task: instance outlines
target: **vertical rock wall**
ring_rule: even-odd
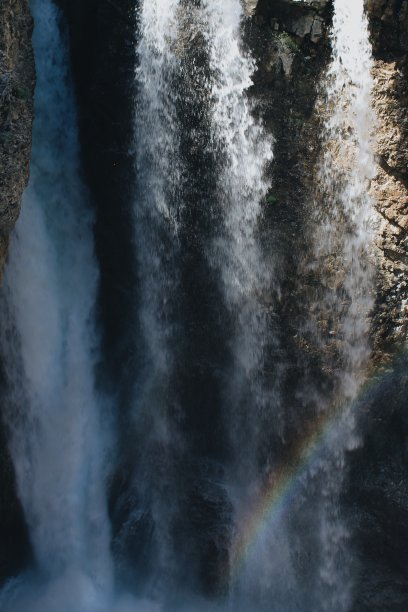
[[[349,486],[345,496],[354,530],[354,543],[360,563],[355,582],[354,612],[378,612],[404,610],[408,608],[408,491],[407,487],[408,459],[406,442],[408,434],[408,417],[406,409],[408,400],[408,361],[405,350],[408,330],[408,19],[408,2],[404,0],[367,0],[366,4],[370,22],[374,59],[374,93],[373,100],[378,122],[376,132],[377,175],[370,186],[379,214],[379,223],[376,229],[377,265],[377,291],[372,333],[375,362],[360,414],[361,445],[350,457]]]
[[[408,332],[408,132],[408,2],[392,0],[385,1],[367,0],[367,8],[369,13],[375,62],[374,71],[374,105],[378,120],[377,145],[378,174],[372,184],[372,190],[381,218],[381,222],[377,232],[377,240],[379,267],[377,305],[374,317],[374,346],[379,357],[383,360],[398,351],[406,340]]]
[[[0,276],[2,275],[7,253],[9,237],[19,214],[22,193],[28,181],[29,165],[31,150],[31,131],[33,115],[33,98],[35,75],[33,54],[31,44],[32,21],[27,0],[1,0],[0,5]],[[27,533],[20,504],[16,495],[14,474],[6,443],[7,434],[0,419],[0,583],[20,569],[29,556],[30,552]]]

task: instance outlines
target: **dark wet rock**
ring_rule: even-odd
[[[408,470],[408,416],[405,409],[408,404],[408,361],[406,355],[401,355],[391,366],[378,372],[368,385],[358,407],[361,446],[349,455],[350,472],[345,497],[355,550],[359,564],[354,580],[354,612],[366,612],[401,611],[408,608],[408,484],[406,475]]]

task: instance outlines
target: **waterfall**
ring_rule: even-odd
[[[137,27],[133,148],[136,180],[132,205],[134,232],[134,316],[127,332],[132,336],[136,374],[129,408],[115,418],[98,388],[96,372],[101,352],[95,315],[98,296],[98,271],[93,238],[94,214],[81,176],[78,125],[66,37],[54,0],[31,0],[37,73],[31,176],[11,247],[1,298],[3,309],[0,340],[5,372],[5,416],[17,485],[29,531],[34,565],[0,591],[0,609],[6,612],[145,612],[195,610],[345,612],[351,608],[352,556],[349,531],[339,509],[348,451],[358,444],[353,406],[363,381],[369,356],[369,314],[373,304],[372,232],[373,207],[368,187],[374,174],[371,54],[363,0],[335,0],[331,34],[332,56],[321,86],[322,149],[310,219],[308,273],[318,279],[318,289],[309,293],[307,330],[318,348],[321,370],[330,371],[333,393],[302,380],[300,393],[312,398],[318,423],[333,423],[314,456],[314,445],[321,432],[283,403],[284,367],[279,338],[280,271],[274,253],[274,236],[263,215],[271,177],[274,141],[251,97],[256,62],[244,45],[242,0],[142,0],[136,11]],[[119,443],[111,430],[125,430]]]
[[[103,602],[111,597],[112,570],[109,548],[110,532],[106,507],[104,452],[107,434],[102,426],[98,394],[95,389],[95,368],[98,357],[98,344],[93,320],[98,281],[98,271],[94,253],[92,232],[93,218],[86,189],[81,180],[77,123],[66,41],[60,29],[59,12],[51,0],[32,0],[31,7],[35,22],[33,40],[37,69],[31,177],[23,198],[22,212],[12,241],[2,294],[3,307],[7,315],[3,323],[2,344],[8,387],[6,402],[11,452],[16,472],[18,492],[29,529],[36,569],[36,576],[18,579],[3,591],[2,610],[12,611],[71,612],[101,610]]]
[[[232,335],[230,339],[231,367],[225,394],[225,415],[233,454],[228,471],[228,486],[235,513],[235,521],[239,531],[245,530],[245,523],[252,520],[253,506],[261,491],[270,466],[270,439],[279,435],[281,414],[278,370],[269,364],[277,343],[273,320],[273,302],[279,291],[273,258],[262,244],[262,209],[270,183],[266,173],[273,156],[273,138],[256,118],[248,91],[253,84],[252,76],[256,68],[255,61],[245,49],[242,37],[243,8],[239,0],[228,0],[222,3],[208,0],[204,4],[208,20],[207,33],[211,87],[213,148],[218,154],[217,184],[222,223],[211,246],[209,256],[215,270],[219,274],[223,297],[232,320]],[[256,548],[256,553],[244,561],[240,559],[239,544],[233,544],[230,554],[231,574],[229,582],[231,604],[236,609],[269,609],[272,599],[276,610],[283,610],[292,605],[290,594],[293,575],[287,538],[282,523],[277,531],[273,525],[267,526],[262,544]],[[268,456],[268,468],[263,463],[265,451]],[[275,552],[279,548],[279,561]],[[235,569],[242,563],[239,573]]]

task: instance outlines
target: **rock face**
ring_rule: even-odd
[[[252,0],[245,3],[247,14],[251,16],[258,15],[270,19],[270,26],[275,30],[280,29],[291,35],[294,35],[300,39],[309,37],[312,42],[316,43],[322,38],[327,22],[327,12],[329,5],[329,0],[305,0],[301,2],[294,0],[260,0],[256,1]]]
[[[8,237],[19,215],[21,196],[27,183],[31,148],[31,127],[33,115],[34,64],[31,43],[32,22],[26,0],[3,0],[0,5],[0,186],[0,274],[3,268],[7,250]]]
[[[405,281],[408,268],[408,84],[407,76],[408,66],[408,2],[381,2],[370,0],[367,4],[369,12],[375,62],[374,73],[375,84],[374,91],[374,105],[378,121],[377,142],[378,174],[372,185],[372,191],[377,203],[377,208],[382,218],[382,222],[377,235],[377,244],[379,251],[379,274],[377,306],[374,318],[374,341],[377,352],[383,357],[398,350],[405,341],[408,333],[408,291]]]
[[[21,198],[28,179],[31,148],[31,130],[33,115],[33,96],[35,76],[34,62],[31,44],[32,21],[26,0],[3,0],[0,4],[0,277],[3,271],[10,234],[19,215]],[[31,553],[21,507],[16,495],[13,469],[7,450],[6,433],[0,419],[0,583],[15,572],[19,571]]]
[[[377,300],[373,320],[372,334],[375,362],[384,364],[376,370],[364,401],[360,415],[361,447],[350,455],[349,485],[346,495],[351,522],[354,526],[355,543],[360,561],[360,570],[356,579],[353,611],[360,612],[404,610],[408,608],[408,503],[406,485],[408,462],[406,447],[407,430],[408,364],[405,354],[400,351],[405,348],[408,329],[408,290],[407,286],[408,256],[408,2],[392,0],[367,0],[366,4],[370,23],[374,57],[374,106],[377,117],[376,149],[378,165],[378,172],[371,186],[381,220],[376,239],[378,262]]]

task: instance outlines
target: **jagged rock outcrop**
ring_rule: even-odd
[[[31,43],[32,22],[27,0],[1,0],[0,5],[0,276],[2,275],[7,252],[9,237],[19,214],[22,194],[28,180],[31,145],[31,131],[33,115],[33,96],[35,76],[33,53]],[[7,449],[7,436],[0,418],[0,583],[21,569],[30,553],[26,528],[21,507],[16,495],[14,472]]]
[[[314,44],[320,40],[324,32],[327,14],[328,0],[307,0],[301,3],[291,0],[278,0],[278,2],[273,2],[270,0],[260,0],[254,10],[256,14],[266,16],[269,12],[271,13],[270,24],[274,30],[282,29],[287,33],[302,39],[308,36]]]

